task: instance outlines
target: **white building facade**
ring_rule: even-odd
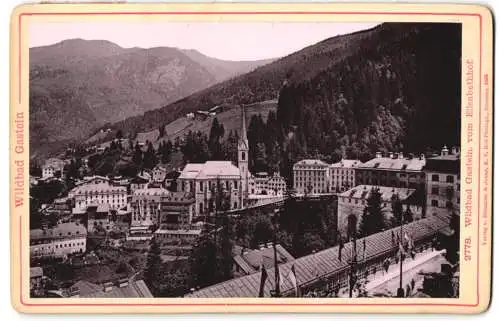
[[[161,203],[162,197],[168,196],[170,192],[168,190],[161,188],[150,188],[144,189],[135,190],[131,198],[130,207],[131,215],[131,226],[150,226],[158,223],[159,217],[161,210]]]
[[[88,205],[108,204],[111,209],[120,209],[127,206],[127,188],[123,186],[114,186],[107,183],[101,183],[97,184],[86,184],[78,186],[69,192],[68,197],[74,199],[75,206],[74,211],[83,211]]]
[[[42,178],[44,179],[51,178],[57,176],[62,177],[64,173],[64,168],[65,164],[64,161],[56,158],[49,158],[42,167]]]
[[[426,175],[426,211],[427,215],[432,215],[441,212],[453,211],[458,214],[460,211],[460,151],[456,148],[449,149],[445,146],[442,150],[440,156],[428,158],[424,171]]]
[[[179,182],[178,189],[186,193],[192,193],[195,200],[195,216],[211,214],[211,204],[209,204],[214,201],[218,183],[223,192],[229,196],[230,206],[231,210],[242,208],[243,198],[243,189],[242,178],[239,168],[235,166],[229,161],[209,161],[205,163],[192,163],[186,165],[178,179]]]
[[[87,231],[83,225],[74,223],[63,223],[51,229],[34,229],[30,230],[30,256],[33,258],[63,257],[75,253],[84,253],[86,250],[86,239]]]
[[[249,182],[249,194],[256,195],[260,195],[281,196],[285,194],[286,190],[286,182],[284,178],[277,173],[275,173],[271,176],[268,176],[267,173],[261,173],[252,176]]]
[[[330,166],[326,163],[320,160],[314,159],[305,159],[294,164],[293,169],[294,188],[297,193],[302,194],[308,194],[306,193],[315,194],[330,193]]]
[[[152,171],[152,178],[153,182],[159,183],[163,183],[165,180],[167,172],[167,170],[165,167],[157,165]]]
[[[414,220],[422,218],[423,208],[423,204],[416,204],[413,199],[416,189],[379,186],[367,185],[359,185],[338,195],[338,210],[337,215],[338,225],[337,227],[339,232],[346,236],[349,216],[353,215],[358,229],[361,222],[362,215],[367,205],[368,198],[374,189],[377,189],[381,195],[381,210],[387,222],[392,216],[392,199],[393,195],[397,195],[403,204],[403,213],[409,208],[412,214]]]
[[[355,168],[362,163],[358,160],[342,159],[340,162],[330,165],[330,187],[332,192],[342,192],[347,190],[355,186]]]

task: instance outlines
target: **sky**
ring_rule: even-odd
[[[290,22],[195,22],[191,23],[183,22],[136,21],[132,22],[116,21],[50,22],[30,22],[29,29],[29,47],[34,47],[54,44],[63,40],[77,38],[89,40],[108,40],[125,48],[135,47],[148,48],[165,46],[186,49],[195,49],[204,54],[212,57],[227,60],[254,60],[281,57],[333,36],[349,33],[374,27],[378,23],[340,23],[320,22],[316,23],[306,22],[302,23]]]

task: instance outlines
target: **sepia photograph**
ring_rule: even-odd
[[[197,298],[280,297],[325,298],[460,298],[460,187],[462,28],[460,23],[332,22],[317,23],[215,22],[132,22],[114,21],[56,22],[45,21],[29,23],[29,211],[30,297],[35,298],[140,298],[173,297]]]

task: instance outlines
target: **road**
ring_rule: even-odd
[[[403,261],[403,286],[406,294],[406,286],[411,283],[412,278],[415,282],[413,292],[422,287],[423,276],[418,273],[423,272],[439,272],[441,269],[441,264],[446,262],[442,251],[428,250],[422,253],[417,253],[414,259],[408,258]],[[399,283],[399,264],[394,263],[389,266],[388,271],[379,271],[375,274],[369,275],[367,280],[365,280],[364,287],[368,296],[386,296],[395,297]],[[339,297],[349,297],[349,290],[347,287],[340,290]],[[353,292],[353,297],[358,297],[358,292],[356,288]]]
[[[412,293],[416,292],[418,288],[422,287],[423,280],[424,276],[419,274],[422,272],[441,272],[441,264],[448,262],[441,254],[437,254],[427,260],[423,261],[423,262],[413,266],[407,266],[411,264],[411,258],[404,261],[403,285],[406,294],[407,285],[411,284],[412,278],[415,282],[415,286]],[[373,295],[377,293],[385,293],[395,295],[396,291],[399,286],[399,272],[388,275],[387,280],[380,284],[373,287],[367,291],[369,295]],[[394,263],[391,269],[399,269]]]

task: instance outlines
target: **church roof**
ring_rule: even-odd
[[[241,174],[239,168],[235,166],[229,161],[208,161],[204,163],[193,163],[187,164],[181,173],[179,177],[181,179],[214,179],[218,177],[223,178],[223,177],[240,178]]]

